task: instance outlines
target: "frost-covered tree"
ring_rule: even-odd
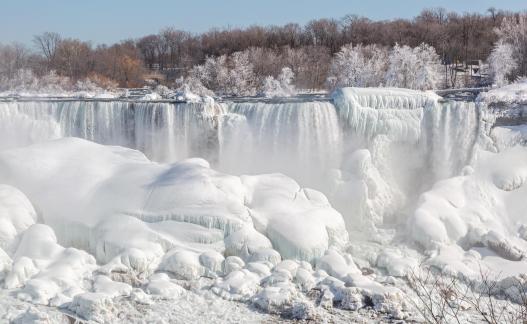
[[[499,41],[492,51],[488,59],[489,65],[489,71],[494,82],[498,86],[502,86],[507,84],[514,70],[517,68],[518,64],[514,56],[514,49],[512,45]]]
[[[415,89],[419,89],[423,90],[430,89],[434,89],[438,87],[440,83],[441,79],[440,67],[441,65],[440,58],[433,46],[424,43],[412,50],[417,58],[417,68],[415,84]]]
[[[12,78],[4,78],[0,79],[0,90],[4,91],[27,92],[36,92],[54,94],[60,94],[72,89],[72,85],[70,79],[59,75],[53,70],[46,74],[38,78],[30,69],[19,69]]]
[[[246,51],[242,52],[237,52],[232,54],[229,59],[231,68],[228,73],[228,79],[224,93],[229,95],[242,96],[248,96],[255,95],[256,92],[255,81],[256,80],[252,63],[250,62],[248,53]]]
[[[30,62],[30,53],[28,48],[21,44],[14,43],[10,45],[4,45],[0,44],[0,78],[4,77],[7,78],[13,78],[15,73],[19,70],[23,69],[28,67]]]
[[[197,78],[190,76],[186,78],[181,77],[175,81],[177,92],[182,93],[191,93],[195,94],[199,96],[214,96],[214,92],[204,86],[202,82]]]
[[[441,75],[440,72],[440,60],[434,48],[424,43],[419,46],[414,48],[405,45],[403,46],[396,44],[390,53],[389,58],[389,66],[386,75],[386,84],[389,86],[414,89],[425,90],[436,88],[439,84]]]
[[[195,66],[194,65],[184,83],[188,85],[193,93],[199,93],[205,89],[209,89],[220,95],[226,95],[241,96],[254,95],[256,92],[256,79],[254,73],[253,66],[251,63],[247,52],[237,52],[228,57],[225,55],[217,57],[208,57],[204,64]]]
[[[349,44],[342,47],[340,51],[335,56],[332,62],[327,82],[330,88],[351,86],[360,87],[373,87],[382,86],[387,66],[387,51],[382,47],[375,45],[362,46],[361,44],[355,46]]]
[[[21,69],[16,71],[12,77],[2,77],[0,80],[0,91],[32,91],[37,90],[39,85],[38,78],[34,75],[32,71],[28,69]]]
[[[288,67],[284,67],[281,72],[277,79],[271,76],[264,79],[263,84],[261,90],[262,95],[266,97],[286,97],[294,95],[297,92],[293,84],[294,76],[294,72]]]
[[[196,84],[201,83],[205,88],[217,91],[223,90],[225,85],[228,81],[229,74],[227,64],[227,56],[223,55],[218,57],[208,57],[202,65],[198,65],[193,67],[189,74],[187,83],[192,84]]]
[[[499,40],[497,47],[501,44],[509,44],[510,49],[503,47],[499,50],[503,51],[506,50],[510,50],[512,58],[516,61],[516,65],[509,73],[509,77],[513,79],[522,76],[527,76],[527,13],[522,13],[522,14],[510,16],[504,18],[501,25],[496,30]],[[489,64],[491,63],[489,59]]]

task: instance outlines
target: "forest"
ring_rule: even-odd
[[[227,95],[288,94],[297,91],[321,91],[343,86],[392,86],[419,89],[435,89],[482,86],[494,83],[503,84],[527,74],[527,19],[525,13],[507,12],[491,8],[485,13],[458,13],[439,8],[425,10],[412,19],[400,19],[377,21],[354,15],[348,15],[340,19],[323,19],[313,20],[304,25],[292,23],[281,26],[252,26],[244,28],[215,28],[200,34],[196,34],[168,27],[156,34],[125,40],[115,44],[97,44],[77,39],[67,38],[56,32],[46,32],[34,36],[32,44],[0,44],[0,91],[22,88],[76,87],[125,88],[162,85],[172,88],[187,86],[197,93]]]

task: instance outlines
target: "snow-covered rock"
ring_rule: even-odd
[[[14,252],[18,240],[21,233],[32,225],[37,222],[37,215],[33,206],[24,194],[15,188],[7,185],[0,185],[0,249],[1,249],[7,252]]]
[[[49,226],[41,224],[34,224],[25,231],[14,255],[12,269],[5,275],[5,288],[22,288],[18,293],[18,297],[35,303],[56,306],[70,301],[77,294],[87,289],[89,279],[96,266],[94,258],[86,252],[72,248],[65,248],[58,244],[54,232]]]
[[[483,92],[479,95],[478,100],[484,102],[488,104],[497,103],[515,104],[522,103],[527,103],[527,79],[523,79],[518,82],[514,83],[501,87],[493,89],[487,92]]]

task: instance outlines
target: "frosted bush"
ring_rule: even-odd
[[[20,69],[15,73],[14,77],[10,79],[6,78],[2,78],[0,81],[0,90],[5,91],[13,91],[25,89],[29,90],[38,89],[38,80],[31,70],[25,69]]]
[[[39,91],[47,93],[61,93],[71,89],[71,82],[69,78],[58,75],[55,71],[51,70],[48,74],[46,74],[39,79]]]
[[[414,48],[404,45],[403,47],[396,44],[390,53],[389,58],[389,66],[386,75],[386,83],[388,86],[423,90],[427,90],[436,88],[440,81],[440,62],[439,57],[432,46],[423,43],[419,46]]]
[[[252,63],[250,63],[249,57],[247,52],[237,52],[231,55],[230,59],[232,66],[229,72],[228,81],[228,86],[225,90],[226,94],[230,94],[238,96],[250,96],[256,94],[255,79],[254,69]]]
[[[188,85],[193,93],[204,95],[210,95],[209,88],[220,95],[245,96],[256,95],[256,86],[255,88],[256,79],[253,66],[250,62],[248,52],[237,52],[229,56],[224,55],[217,57],[208,57],[203,65],[194,66],[191,70],[183,83]]]
[[[71,83],[69,78],[60,76],[54,71],[52,71],[40,77],[36,76],[31,70],[25,69],[20,69],[15,73],[14,77],[10,79],[4,78],[0,80],[0,90],[5,91],[22,93],[26,92],[31,93],[35,92],[38,93],[47,93],[60,94],[72,89]]]
[[[489,63],[490,73],[493,79],[494,83],[498,86],[502,86],[508,84],[508,79],[511,75],[518,65],[517,61],[513,56],[514,49],[512,45],[499,41],[497,45],[493,49],[488,59]]]
[[[96,84],[91,80],[87,78],[87,79],[77,81],[75,87],[77,91],[102,91],[102,89]]]
[[[175,81],[178,86],[176,91],[184,95],[190,93],[195,94],[199,96],[214,96],[214,92],[205,87],[201,81],[197,78],[191,76],[185,79],[181,78]]]
[[[330,88],[353,86],[356,87],[373,87],[380,86],[384,83],[384,78],[387,68],[387,51],[382,47],[375,45],[364,46],[360,44],[355,46],[349,44],[342,47],[333,60],[331,66],[327,83]]]
[[[288,67],[284,67],[281,72],[277,79],[271,76],[264,79],[264,81],[261,92],[266,97],[286,97],[291,96],[296,94],[296,90],[293,84],[294,76],[294,72]]]

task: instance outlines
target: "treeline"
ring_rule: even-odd
[[[116,84],[122,87],[135,87],[144,85],[147,78],[171,86],[180,86],[188,77],[199,78],[197,67],[205,65],[208,59],[225,60],[227,65],[232,66],[242,58],[250,65],[254,78],[251,82],[260,82],[269,76],[278,77],[284,68],[289,68],[294,75],[294,86],[304,89],[323,89],[334,85],[335,75],[330,75],[340,52],[351,44],[364,46],[373,45],[389,50],[396,45],[417,48],[423,44],[431,45],[444,67],[443,82],[437,83],[444,87],[463,86],[456,77],[462,66],[470,62],[487,60],[498,40],[496,30],[506,18],[513,20],[521,14],[501,11],[491,8],[485,14],[473,13],[460,14],[437,8],[425,10],[415,18],[377,21],[362,17],[349,15],[341,19],[325,19],[313,20],[305,25],[289,24],[282,26],[254,26],[243,28],[215,29],[199,34],[168,28],[154,35],[150,35],[134,40],[126,40],[117,44],[94,46],[90,43],[75,39],[62,38],[58,33],[45,33],[34,37],[33,50],[20,44],[0,45],[0,79],[7,80],[15,78],[19,70],[29,70],[37,76],[45,75],[52,71],[75,82],[87,78],[103,85]]]

